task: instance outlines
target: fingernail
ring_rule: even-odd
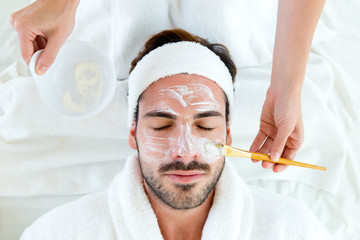
[[[40,75],[46,74],[44,73],[46,72],[48,68],[44,66],[39,66],[41,67],[38,67],[36,72]]]
[[[280,153],[276,152],[270,156],[272,161],[277,162],[278,161],[280,157]]]

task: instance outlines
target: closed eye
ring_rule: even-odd
[[[168,125],[161,127],[157,128],[153,128],[155,131],[159,131],[167,129],[171,127],[173,125]]]
[[[215,128],[209,128],[203,127],[199,125],[196,126],[202,130],[206,131],[210,131],[214,129]]]

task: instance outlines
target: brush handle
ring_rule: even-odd
[[[260,153],[253,153],[252,151],[251,156],[252,160],[253,159],[275,163],[283,164],[288,165],[298,166],[308,168],[320,170],[324,170],[325,172],[326,168],[324,167],[318,166],[300,162],[295,161],[283,158],[278,158],[280,159],[276,162],[272,161],[269,155]]]
[[[235,148],[230,146],[224,145],[222,145],[222,148],[225,152],[224,156],[238,157],[247,158],[251,158],[251,154],[253,153],[247,151]]]

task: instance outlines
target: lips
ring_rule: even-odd
[[[190,170],[188,171],[170,171],[166,173],[166,176],[172,180],[177,182],[186,183],[198,180],[199,179],[205,175],[205,173],[201,171],[198,171]]]

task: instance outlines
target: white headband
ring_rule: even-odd
[[[129,77],[128,110],[128,122],[130,126],[133,121],[136,108],[138,104],[138,100],[141,94],[154,82],[162,78],[182,73],[199,75],[207,78],[215,82],[225,93],[229,102],[229,107],[231,108],[233,101],[233,86],[231,74],[219,56],[206,47],[196,42],[183,41],[179,42],[166,44],[153,50],[141,59],[131,73]]]

